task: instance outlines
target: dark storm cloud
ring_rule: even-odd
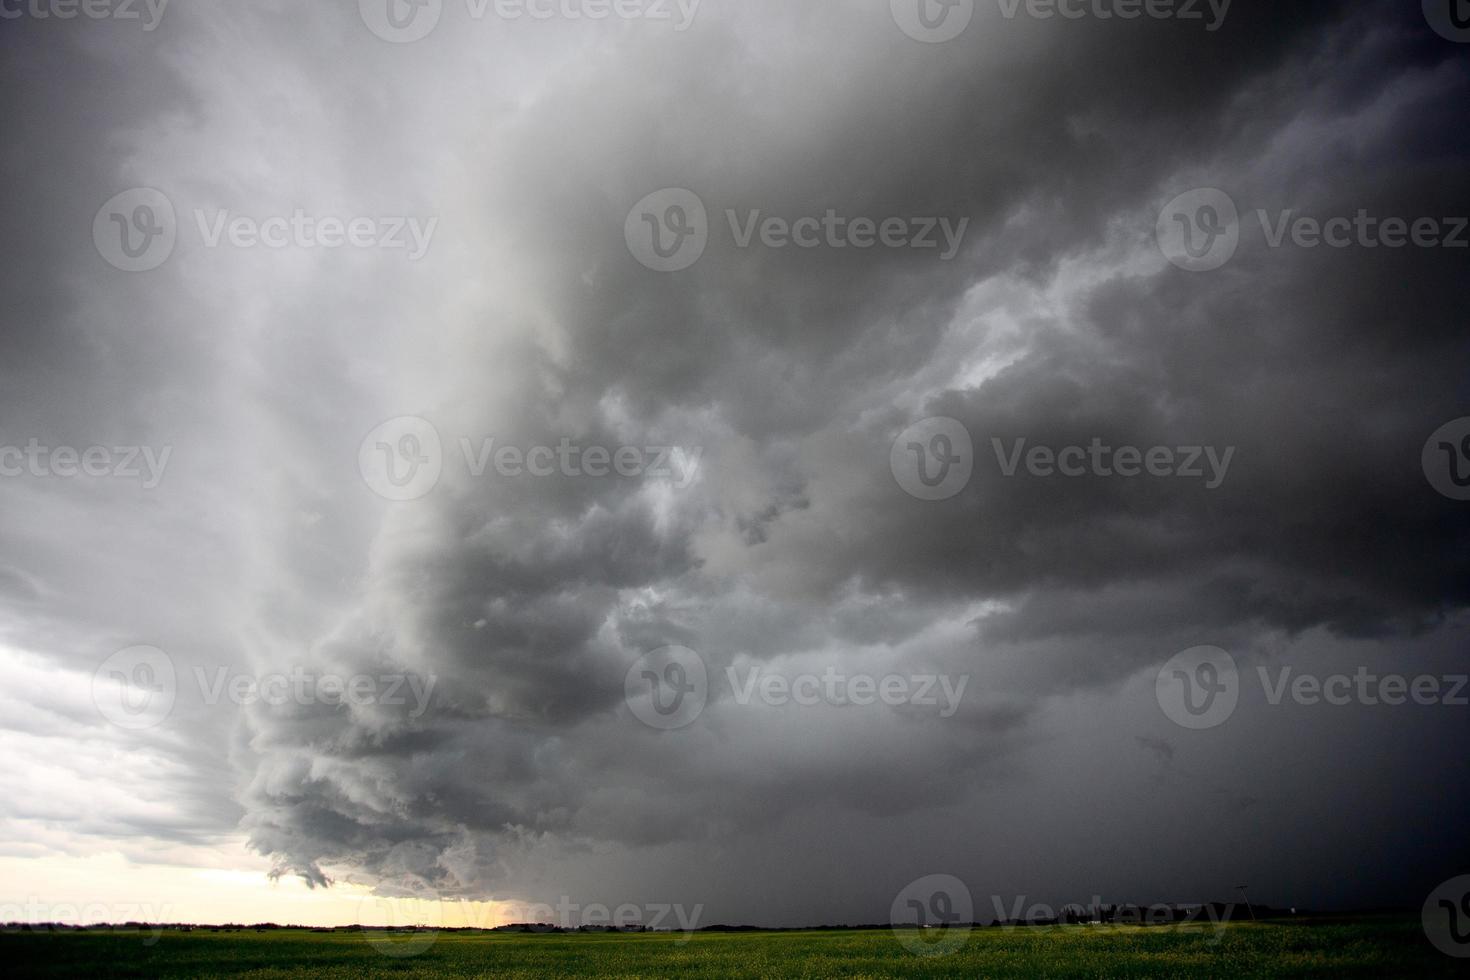
[[[229,749],[253,846],[317,885],[336,875],[425,880],[443,894],[541,897],[587,887],[718,904],[728,915],[791,923],[829,914],[874,919],[941,848],[957,869],[1079,888],[1067,844],[1048,856],[1022,830],[1067,834],[1066,807],[1082,805],[1105,834],[1137,825],[1139,800],[1173,815],[1260,799],[1285,830],[1275,835],[1203,818],[1275,855],[1310,818],[1273,777],[1219,749],[1203,776],[1136,684],[1140,672],[1204,641],[1268,663],[1305,640],[1358,657],[1351,642],[1451,644],[1442,625],[1466,604],[1466,522],[1423,482],[1418,453],[1430,431],[1466,412],[1463,252],[1269,248],[1253,210],[1436,216],[1465,210],[1464,53],[1430,33],[1411,4],[1235,4],[1219,32],[1171,22],[1008,21],[984,2],[965,36],[938,46],[905,38],[882,3],[856,3],[705,5],[692,30],[467,24],[407,46],[379,43],[346,5],[301,12],[208,3],[176,12],[152,47],[53,31],[33,50],[6,39],[5,78],[57,73],[59,84],[5,106],[29,148],[5,153],[7,183],[34,190],[7,206],[38,237],[8,268],[5,418],[59,442],[113,439],[104,418],[179,442],[177,478],[153,502],[1,487],[10,499],[45,499],[49,532],[6,520],[0,583],[17,645],[55,647],[59,620],[74,650],[106,651],[147,636],[188,658],[250,670],[407,671],[438,678],[428,708],[251,705],[237,717],[188,704],[175,722]],[[424,260],[227,253],[190,242],[158,273],[129,278],[98,263],[85,234],[97,205],[130,183],[167,185],[187,232],[193,207],[438,215],[439,233]],[[952,718],[913,707],[779,709],[739,704],[725,671],[965,674],[971,686]],[[950,261],[933,250],[738,247],[725,211],[792,218],[827,213],[968,221]],[[1233,449],[1221,480],[1003,477],[990,440],[1034,444]],[[700,453],[696,480],[472,475],[459,447],[673,445]],[[433,422],[451,464],[426,499],[384,506],[354,468],[359,440],[381,420],[413,413]],[[623,675],[641,654],[673,643],[697,650],[710,668],[712,701],[694,727],[661,733],[639,724],[623,701]],[[1152,239],[1162,204],[1201,185],[1223,188],[1242,210],[1242,245],[1230,265],[1203,275],[1165,265]],[[958,418],[975,438],[976,475],[962,495],[938,504],[905,496],[888,467],[892,440],[925,415]],[[710,247],[689,270],[662,276],[636,262],[622,235],[633,204],[666,186],[691,189],[709,210]],[[1170,838],[1131,875],[1119,859],[1085,858],[1091,880],[1134,889],[1194,888],[1169,863],[1188,843]],[[83,513],[90,528],[151,515],[130,559],[63,528]],[[846,839],[880,854],[870,881],[836,869]],[[1312,758],[1332,757],[1337,730],[1322,724],[1300,736]],[[752,892],[746,868],[761,868],[791,894]],[[1433,862],[1422,855],[1380,881],[1390,891]],[[96,833],[183,833],[139,821]],[[63,161],[54,178],[31,177],[44,155]],[[823,874],[850,887],[831,901]],[[1322,793],[1352,795],[1346,775]]]
[[[1018,360],[981,387],[932,395],[923,410],[958,417],[977,434],[1062,444],[1098,437],[1125,444],[1235,446],[1235,479],[1222,489],[1098,480],[1044,488],[981,478],[955,506],[936,508],[899,498],[884,467],[886,442],[908,420],[879,399],[931,360],[970,286],[1003,273],[1044,284],[1065,260],[1105,246],[1121,215],[1139,228],[1180,171],[1247,175],[1240,192],[1258,193],[1251,161],[1270,139],[1292,134],[1302,104],[1332,127],[1438,70],[1451,85],[1465,80],[1377,10],[1350,18],[1325,7],[1242,11],[1222,40],[1183,44],[1173,26],[1064,32],[1017,26],[1019,54],[992,56],[1001,24],[935,56],[862,22],[841,22],[846,44],[824,52],[825,73],[810,78],[799,52],[751,72],[759,26],[719,24],[678,44],[640,38],[591,59],[511,124],[491,156],[504,195],[490,202],[497,234],[543,262],[521,259],[567,348],[560,358],[530,358],[546,385],[517,385],[525,403],[509,431],[550,441],[548,398],[595,417],[611,399],[635,420],[710,442],[710,495],[657,534],[638,496],[577,481],[440,497],[435,530],[384,558],[387,593],[413,596],[389,628],[455,671],[450,690],[486,692],[489,717],[593,726],[617,705],[623,656],[674,641],[696,646],[720,669],[739,651],[771,659],[827,633],[854,642],[903,640],[902,615],[930,593],[940,604],[1009,596],[1013,610],[983,620],[981,644],[1053,641],[1048,671],[1026,671],[1023,691],[1117,677],[1197,632],[1330,626],[1355,632],[1417,626],[1463,598],[1457,540],[1397,565],[1383,555],[1433,525],[1436,502],[1419,494],[1414,452],[1425,419],[1366,398],[1357,409],[1383,425],[1374,454],[1341,443],[1354,426],[1333,397],[1323,419],[1313,403],[1381,373],[1381,362],[1329,338],[1380,333],[1373,306],[1298,294],[1320,257],[1266,254],[1205,282],[1173,273],[1113,274],[1068,296],[1065,318],[1031,318]],[[649,844],[699,833],[711,797],[723,812],[755,800],[747,820],[787,810],[785,785],[837,806],[893,813],[942,801],[913,780],[861,788],[829,758],[807,767],[798,752],[767,777],[739,768],[701,779],[676,763],[687,757],[706,769],[719,754],[689,746],[674,758],[621,738],[608,758],[568,779],[565,760],[496,764],[478,729],[456,722],[451,757],[484,763],[484,795],[466,794],[454,769],[428,782],[466,804],[448,825],[494,834],[498,821],[596,838]],[[861,253],[736,250],[723,229],[725,208],[778,214],[967,215],[976,228],[968,250],[953,264]],[[658,278],[630,261],[619,234],[627,207],[650,187],[689,186],[710,207],[714,245],[690,273]],[[1440,142],[1452,112],[1438,92],[1410,93],[1391,132],[1366,131],[1367,159],[1335,164],[1349,203],[1369,192],[1388,211],[1412,205],[1393,186],[1423,188],[1425,174],[1379,173],[1371,160],[1378,140]],[[875,614],[889,625],[867,632],[809,625],[847,588],[902,594]],[[601,800],[598,772],[626,781],[669,771],[656,813]],[[1419,309],[1396,308],[1440,337],[1462,296],[1414,289]],[[1408,256],[1354,270],[1362,291],[1438,271]],[[1322,50],[1336,51],[1380,84],[1341,92],[1320,64]],[[823,495],[827,445],[860,454],[842,494]],[[678,613],[633,614],[619,596],[643,588],[671,594]],[[1307,148],[1277,161],[1292,180],[1325,164]],[[751,602],[774,605],[776,619],[721,626],[723,606],[745,618]],[[709,564],[693,560],[723,533],[737,537]],[[565,810],[572,801],[598,801],[585,825]],[[891,71],[859,70],[880,50],[892,58]],[[649,66],[634,79],[614,68],[628,59]],[[962,765],[974,750],[952,745],[949,763]],[[1094,653],[1077,665],[1069,634]],[[1006,710],[999,732],[1026,717]]]
[[[521,246],[558,259],[538,266],[546,299],[576,341],[570,375],[580,391],[616,390],[646,411],[717,404],[737,433],[761,439],[816,430],[849,405],[833,402],[855,387],[916,369],[928,359],[964,289],[1005,269],[1041,273],[1057,259],[1097,243],[1104,222],[1152,191],[1163,177],[1223,138],[1217,121],[1246,80],[1282,59],[1300,32],[1335,24],[1307,4],[1291,11],[1242,10],[1223,39],[1183,44],[1176,25],[1156,24],[1133,30],[1048,31],[1026,23],[982,23],[951,47],[919,49],[885,22],[854,9],[808,18],[810,29],[837,31],[839,44],[765,51],[767,7],[743,17],[739,33],[721,23],[682,44],[648,40],[605,56],[648,66],[632,77],[594,63],[556,89],[505,140],[506,202],[495,212]],[[724,210],[791,217],[823,213],[832,207],[842,215],[968,217],[974,229],[970,251],[950,264],[920,252],[735,249]],[[623,254],[620,232],[629,205],[662,185],[689,187],[710,207],[713,244],[706,260],[682,277],[651,277]]]

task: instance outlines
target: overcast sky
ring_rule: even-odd
[[[253,918],[261,888],[290,896],[297,921],[352,921],[341,895],[376,887],[473,901],[702,906],[703,923],[882,922],[909,883],[937,873],[963,881],[982,920],[999,901],[1217,901],[1249,882],[1253,900],[1284,906],[1413,905],[1470,864],[1466,841],[1470,570],[1470,342],[1468,41],[1436,3],[1241,0],[1125,19],[1126,0],[1049,7],[994,0],[714,0],[541,3],[159,0],[62,20],[51,0],[4,1],[0,26],[5,247],[0,302],[0,903],[170,903],[179,919]],[[1336,705],[1290,684],[1362,675]],[[229,884],[197,896],[168,875],[204,868]],[[1383,697],[1383,675],[1425,680],[1417,697]],[[357,699],[322,693],[322,678],[364,679]],[[249,696],[271,678],[308,684],[280,699]]]

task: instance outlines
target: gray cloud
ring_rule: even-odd
[[[4,640],[79,672],[129,643],[157,643],[188,667],[435,675],[430,708],[317,704],[231,709],[185,697],[168,726],[198,747],[177,753],[177,816],[76,827],[80,834],[190,839],[243,826],[255,848],[314,883],[414,876],[445,894],[532,898],[569,893],[707,903],[722,916],[772,922],[880,918],[903,883],[942,865],[1002,888],[1198,898],[1232,875],[1221,856],[1194,859],[1186,835],[1161,830],[1153,857],[1082,856],[1061,839],[1081,825],[1118,840],[1150,805],[1163,821],[1207,810],[1202,832],[1280,872],[1272,901],[1406,901],[1455,851],[1431,840],[1333,894],[1320,881],[1363,838],[1342,826],[1316,859],[1280,860],[1322,817],[1273,766],[1282,744],[1323,765],[1382,726],[1357,708],[1290,733],[1236,723],[1211,748],[1167,728],[1150,691],[1158,664],[1201,642],[1229,646],[1247,665],[1300,657],[1453,662],[1468,583],[1464,511],[1426,486],[1418,455],[1428,433],[1465,412],[1464,265],[1457,251],[1269,248],[1253,213],[1448,215],[1465,204],[1464,59],[1400,4],[1236,4],[1219,33],[1175,23],[1009,22],[983,4],[971,31],[944,46],[911,42],[879,3],[705,5],[687,33],[639,25],[466,23],[406,46],[379,42],[346,3],[305,12],[205,3],[174,9],[156,37],[27,22],[3,43],[4,79],[55,79],[5,99],[10,224],[35,230],[5,267],[0,444],[172,444],[176,462],[161,487],[0,480]],[[246,214],[423,215],[440,219],[429,254],[206,249],[192,225],[197,208]],[[969,693],[953,719],[913,709],[739,705],[724,671],[753,663],[775,670],[967,675]],[[1233,447],[1226,481],[1004,478],[990,443]],[[724,212],[969,219],[951,262],[928,250],[738,248]],[[701,452],[698,480],[472,475],[457,447],[493,438],[499,446],[678,446]],[[1444,712],[1387,741],[1359,773],[1323,776],[1321,806],[1354,799],[1368,827],[1426,811],[1386,787],[1448,770]],[[101,202],[133,184],[160,187],[180,212],[180,245],[163,269],[130,277],[102,263],[86,233]],[[391,505],[372,496],[356,468],[359,443],[384,418],[428,418],[448,451],[444,477],[425,499]],[[712,700],[693,727],[662,733],[639,724],[624,702],[623,676],[641,654],[676,643],[699,651],[712,675]],[[1152,239],[1162,204],[1200,185],[1229,192],[1244,218],[1238,256],[1210,275],[1167,266]],[[976,474],[962,494],[937,504],[906,496],[888,468],[892,440],[926,415],[958,418],[975,438]],[[688,187],[707,205],[712,240],[693,268],[665,276],[639,265],[622,238],[633,203],[660,187]],[[872,873],[833,869],[859,840]]]

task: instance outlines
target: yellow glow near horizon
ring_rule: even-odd
[[[322,927],[354,925],[421,925],[446,928],[491,928],[509,922],[513,903],[385,899],[372,895],[367,888],[346,883],[313,890],[296,878],[269,879],[262,867],[194,867],[136,863],[115,852],[84,856],[0,857],[0,922],[59,922],[71,924],[130,921],[211,924],[272,922],[283,925]],[[256,859],[242,853],[243,864],[254,864]]]

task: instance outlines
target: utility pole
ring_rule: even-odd
[[[1237,885],[1236,888],[1241,894],[1247,906],[1252,922],[1257,921],[1252,907],[1246,891],[1248,886],[1246,885]]]

